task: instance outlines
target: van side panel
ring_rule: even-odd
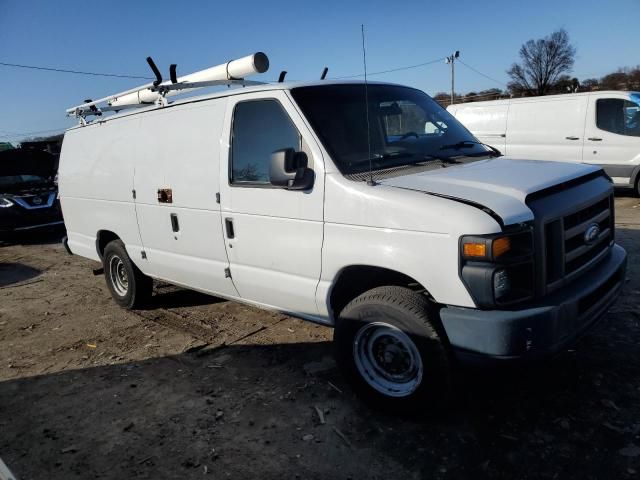
[[[502,153],[507,154],[505,147],[505,141],[507,125],[507,114],[509,106],[507,102],[493,103],[484,104],[480,103],[460,104],[448,108],[460,122],[461,122],[482,142],[493,146],[499,149]]]
[[[227,99],[223,98],[206,102],[187,104],[146,113],[141,117],[138,138],[138,155],[135,171],[136,202],[141,236],[147,259],[141,269],[148,275],[203,291],[229,296],[237,296],[232,280],[224,276],[228,264],[221,224],[220,207],[215,198],[219,190],[219,168],[220,140]],[[172,202],[159,202],[158,193],[162,189],[171,189]]]
[[[65,135],[61,155],[59,171],[59,192],[70,248],[73,253],[95,260],[100,260],[96,248],[96,237],[99,230],[110,230],[120,237],[128,247],[139,248],[140,242],[132,193],[133,185],[133,161],[135,157],[135,142],[139,121],[136,117],[124,118],[117,122],[98,123],[68,131]]]
[[[426,194],[417,202],[417,192],[383,185],[376,185],[377,195],[371,195],[371,188],[363,182],[353,182],[337,174],[326,175],[326,197],[331,200],[325,206],[324,241],[322,251],[322,272],[316,295],[318,309],[321,315],[331,319],[329,304],[331,289],[343,269],[350,266],[370,266],[381,267],[404,274],[414,279],[424,287],[438,303],[474,308],[475,304],[459,276],[459,237],[470,232],[498,232],[502,229],[493,218],[475,207]],[[407,225],[411,225],[412,229],[407,231]]]
[[[567,95],[559,97],[547,98],[534,97],[529,101],[512,101],[509,108],[507,127],[507,155],[513,158],[578,162],[582,162],[582,149],[585,120],[588,96],[575,96]]]

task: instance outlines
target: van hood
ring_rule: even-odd
[[[482,160],[467,164],[444,168],[381,180],[377,183],[384,185],[442,196],[478,205],[489,209],[500,217],[505,225],[533,220],[533,213],[525,203],[526,197],[530,194],[597,171],[601,168],[587,164],[529,160],[516,160],[504,157],[494,159]]]

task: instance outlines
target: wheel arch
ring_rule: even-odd
[[[425,286],[410,276],[396,270],[377,266],[362,264],[344,266],[336,275],[330,289],[328,299],[329,311],[334,323],[338,320],[340,313],[349,302],[363,293],[374,288],[384,286],[397,286],[406,287],[414,291],[423,292],[428,299],[432,298]]]
[[[630,181],[631,186],[635,189],[637,194],[640,195],[640,165],[639,165],[634,168],[634,169],[631,176]]]
[[[114,232],[109,230],[98,230],[96,237],[96,250],[99,257],[101,261],[103,260],[104,250],[108,243],[115,240],[121,240],[121,237]]]

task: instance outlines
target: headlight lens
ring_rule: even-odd
[[[522,227],[515,231],[486,235],[469,235],[461,237],[460,243],[461,257],[461,277],[477,305],[484,308],[490,308],[500,305],[506,305],[533,298],[534,289],[533,236],[531,227]]]
[[[511,250],[511,239],[508,235],[503,237],[491,238],[466,237],[462,244],[463,255],[468,259],[489,260],[497,258]]]
[[[485,243],[473,242],[469,241],[471,242],[463,243],[463,253],[465,257],[470,258],[486,258],[487,249]]]
[[[14,204],[15,203],[6,197],[0,196],[0,208],[5,208],[12,207]]]
[[[501,238],[494,239],[492,243],[492,250],[493,258],[497,258],[501,256],[511,250],[511,241],[510,237],[499,237]]]
[[[527,230],[528,231],[509,234],[500,234],[481,236],[468,235],[461,238],[461,248],[463,257],[468,260],[481,261],[508,261],[513,258],[525,255],[530,255],[532,252],[532,241],[531,232]]]

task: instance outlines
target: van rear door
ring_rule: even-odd
[[[324,171],[321,151],[287,93],[279,89],[229,97],[229,101],[221,151],[221,200],[227,250],[229,256],[233,281],[242,298],[265,306],[312,316],[318,312],[315,302],[315,292],[320,277],[323,234]],[[277,149],[292,148],[306,153],[309,167],[315,171],[315,182],[311,189],[303,191],[289,190],[271,185],[269,179],[270,156]]]
[[[584,95],[573,96],[568,93],[566,96],[550,98],[539,97],[523,100],[512,101],[510,105],[507,124],[507,154],[511,157],[523,159],[548,160],[578,162],[582,162],[582,152],[585,117],[588,97]]]
[[[640,164],[640,94],[619,93],[591,94],[587,116],[583,157],[583,162],[601,165],[612,178],[615,184],[623,186],[632,186],[632,173]]]

